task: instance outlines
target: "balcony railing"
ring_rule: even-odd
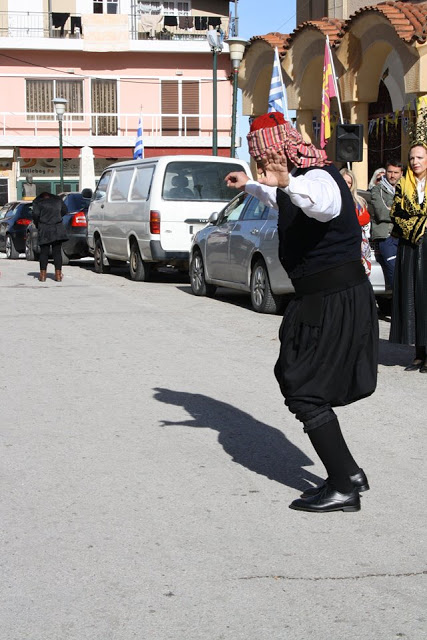
[[[140,113],[107,113],[82,112],[80,113],[65,113],[63,121],[63,132],[64,138],[93,136],[136,137]],[[164,115],[160,114],[143,114],[143,136],[144,140],[154,137],[208,137],[212,135],[212,114],[168,114]],[[0,112],[0,133],[4,136],[17,138],[21,136],[42,138],[44,136],[56,136],[58,132],[58,124],[55,114],[48,112],[43,113],[25,112]],[[230,136],[231,120],[231,115],[218,114],[218,134],[224,136]]]
[[[0,11],[0,37],[21,38],[84,38],[84,23],[80,14],[59,14],[43,12],[20,12]],[[154,30],[144,31],[141,25],[140,15],[134,12],[129,15],[129,38],[140,40],[206,40],[206,33],[205,29],[187,28],[180,28],[178,15],[178,25],[165,26],[160,30]],[[229,17],[221,17],[221,28],[227,35],[229,26]],[[200,16],[191,16],[194,25],[196,24],[195,19]],[[117,15],[111,15],[112,21]]]
[[[25,38],[29,37],[40,38],[48,38],[69,37],[78,38],[81,34],[81,16],[77,14],[69,14],[68,17],[61,26],[55,27],[54,23],[58,24],[53,17],[56,14],[50,14],[46,12],[14,12],[0,11],[0,37],[10,37]]]

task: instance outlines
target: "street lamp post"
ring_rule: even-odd
[[[218,139],[217,116],[217,54],[222,52],[223,46],[220,33],[215,29],[210,29],[207,34],[207,39],[213,55],[213,120],[212,143],[212,155],[217,156],[218,154]]]
[[[233,84],[232,116],[231,146],[230,149],[230,157],[234,158],[236,149],[236,130],[237,108],[238,73],[240,64],[243,58],[246,46],[249,44],[248,41],[237,37],[231,37],[226,41],[229,46],[229,53],[232,64]]]
[[[60,192],[64,192],[63,169],[63,151],[62,128],[63,117],[66,108],[67,100],[62,98],[56,98],[51,101],[54,103],[55,111],[57,116],[59,128],[59,141],[60,175]]]

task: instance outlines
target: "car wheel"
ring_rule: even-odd
[[[65,253],[62,247],[61,248],[62,264],[64,265],[68,265],[70,261],[70,259]]]
[[[104,252],[101,239],[99,238],[95,241],[94,252],[94,269],[96,273],[100,274],[109,273],[110,271],[110,266],[104,264]]]
[[[129,266],[130,276],[132,280],[137,281],[148,281],[150,278],[150,271],[151,273],[150,264],[142,260],[139,248],[136,242],[133,242],[131,246],[130,253]]]
[[[205,270],[202,256],[200,251],[196,251],[193,255],[190,265],[190,283],[193,294],[197,296],[204,296],[213,297],[216,291],[216,286],[205,282]]]
[[[16,249],[12,239],[10,235],[6,235],[6,242],[5,251],[7,259],[15,260],[19,258],[19,253]]]
[[[29,261],[35,261],[36,259],[33,248],[31,240],[31,236],[28,234],[26,235],[25,244],[25,252],[26,260]]]
[[[273,294],[271,290],[267,269],[263,260],[258,260],[254,266],[251,274],[250,289],[252,306],[254,310],[260,313],[273,314],[278,311],[280,303],[280,297]]]

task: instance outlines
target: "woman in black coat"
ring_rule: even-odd
[[[68,239],[64,225],[62,223],[62,218],[67,212],[67,208],[62,199],[58,196],[47,192],[43,192],[33,200],[33,219],[38,231],[38,243],[40,247],[40,274],[39,279],[42,283],[46,281],[46,277],[49,253],[49,248],[52,247],[52,253],[55,270],[55,281],[59,282],[62,281],[62,256],[61,247],[62,243]]]

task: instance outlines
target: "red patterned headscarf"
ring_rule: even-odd
[[[297,167],[303,168],[314,167],[322,167],[332,163],[327,158],[326,152],[317,148],[312,144],[305,143],[302,137],[299,133],[284,117],[280,112],[271,112],[255,118],[251,125],[250,130],[247,136],[249,151],[250,155],[258,162],[262,160],[267,149],[271,149],[284,152],[290,161]]]

